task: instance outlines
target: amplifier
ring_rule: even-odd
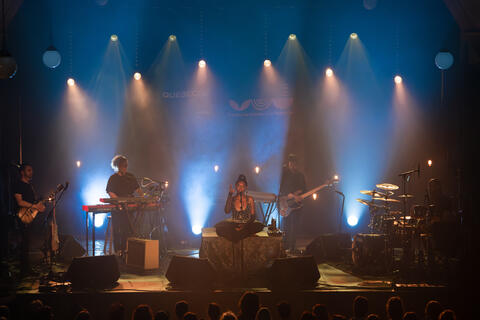
[[[127,241],[127,259],[126,261],[127,265],[143,269],[144,270],[159,269],[159,240],[153,240],[134,238],[129,238]]]

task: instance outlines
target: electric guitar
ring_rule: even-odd
[[[278,209],[282,217],[287,217],[294,211],[300,209],[303,205],[302,201],[297,201],[294,194],[290,192],[290,194],[278,197]],[[315,188],[300,195],[299,196],[302,200],[327,187],[333,183],[336,179],[332,179],[325,182],[325,183]]]
[[[29,224],[34,220],[37,215],[39,211],[39,210],[32,206],[30,207],[22,207],[18,210],[17,215],[21,221],[25,224]],[[60,185],[57,186],[56,190],[49,194],[49,196],[37,202],[36,204],[40,203],[44,203],[48,201],[51,201],[56,195],[56,194],[64,189],[64,186],[60,184]]]

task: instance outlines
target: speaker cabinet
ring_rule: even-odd
[[[349,256],[352,245],[352,243],[350,235],[346,233],[333,233],[329,234],[325,234],[321,235],[314,239],[311,243],[307,245],[305,253],[308,255],[313,255],[317,262],[326,261],[340,261],[344,260],[344,258]]]
[[[268,272],[271,288],[311,288],[315,287],[320,277],[317,265],[314,258],[311,256],[306,256],[304,257],[296,257],[275,259]]]
[[[207,288],[211,286],[215,280],[215,272],[210,262],[206,259],[200,259],[191,257],[177,256],[173,256],[166,273],[166,277],[172,286],[176,287],[193,288]]]
[[[145,270],[158,269],[159,267],[159,240],[152,240],[133,238],[129,238],[127,242],[127,258],[126,262],[128,266],[131,266]]]
[[[66,279],[72,283],[72,287],[77,288],[96,288],[100,289],[113,287],[116,283],[120,276],[118,264],[115,255],[109,255],[107,256],[93,256],[74,258],[66,273]]]

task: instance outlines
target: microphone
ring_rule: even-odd
[[[65,184],[64,191],[66,191],[68,189],[69,185],[69,181],[66,181]]]
[[[345,197],[345,196],[341,191],[335,190],[334,191],[338,194],[339,194],[344,197]]]

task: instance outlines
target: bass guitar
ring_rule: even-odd
[[[34,220],[37,215],[39,211],[38,209],[32,206],[30,207],[22,207],[18,210],[17,215],[20,220],[25,224],[29,224]],[[41,203],[43,203],[42,204],[55,198],[56,194],[63,190],[64,186],[60,184],[60,185],[57,186],[56,190],[49,194],[49,196],[37,202],[36,204]]]
[[[294,194],[290,192],[290,194],[278,197],[278,208],[279,212],[282,217],[287,217],[294,211],[300,209],[303,205],[302,201],[297,201]],[[327,187],[337,180],[332,179],[325,182],[325,183],[317,187],[298,196],[302,200]]]

